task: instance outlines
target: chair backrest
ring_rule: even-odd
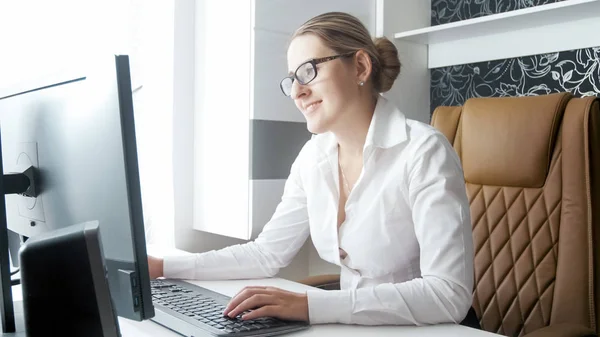
[[[597,317],[600,310],[600,267],[600,236],[600,117],[599,102],[595,97],[575,98],[567,93],[530,97],[484,98],[469,99],[462,107],[438,107],[433,114],[431,124],[445,134],[461,158],[471,210],[475,251],[475,272],[474,307],[484,330],[511,336],[520,336],[550,324],[569,323],[578,324],[598,331]]]

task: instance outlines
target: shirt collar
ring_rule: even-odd
[[[407,139],[406,122],[406,117],[395,105],[384,97],[380,95],[377,102],[375,109],[367,134],[363,150],[370,146],[382,148],[389,148],[401,143]],[[337,142],[333,133],[328,132],[326,133],[312,136],[316,143],[317,147],[327,154],[335,150],[337,146]]]

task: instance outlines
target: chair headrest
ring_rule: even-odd
[[[463,108],[460,130],[461,134],[462,162],[466,181],[475,184],[523,187],[541,187],[545,182],[560,123],[567,103],[572,96],[568,92],[541,96],[493,98],[473,98],[466,101]]]

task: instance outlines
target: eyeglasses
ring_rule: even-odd
[[[283,78],[280,83],[280,87],[282,91],[285,96],[290,96],[294,80],[297,80],[299,84],[305,85],[309,83],[315,79],[317,75],[317,64],[329,61],[342,57],[347,57],[355,54],[355,52],[346,53],[317,59],[312,59],[300,65],[296,70],[293,75]]]

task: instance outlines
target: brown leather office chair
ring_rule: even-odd
[[[510,336],[591,336],[598,331],[600,306],[600,219],[600,118],[599,101],[594,98],[575,98],[566,93],[541,96],[510,98],[478,98],[468,100],[463,107],[438,107],[432,117],[432,125],[445,134],[461,158],[471,210],[475,251],[475,285],[473,306],[484,330]],[[322,275],[304,280],[306,284],[335,288],[336,275]]]
[[[597,321],[600,302],[598,297],[600,249],[598,245],[600,205],[600,120],[599,101],[594,98],[574,98],[568,92],[535,97],[481,98],[468,100],[463,107],[440,107],[433,112],[432,125],[442,131],[454,146],[462,161],[471,209],[475,250],[475,272],[474,307],[484,330],[511,336],[533,335],[546,336],[584,336],[597,331]]]

